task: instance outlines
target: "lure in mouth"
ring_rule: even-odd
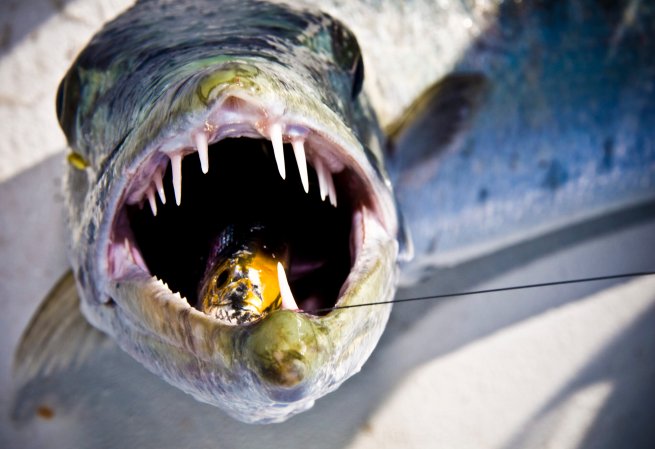
[[[229,225],[213,243],[205,274],[199,288],[199,299],[203,312],[217,319],[230,324],[243,324],[260,318],[274,310],[283,309],[298,310],[289,286],[286,273],[289,265],[289,253],[284,234],[279,230],[260,224],[251,225]]]
[[[385,223],[375,189],[354,157],[338,143],[339,137],[296,118],[291,120],[283,114],[275,118],[272,109],[250,98],[231,95],[218,102],[185,133],[168,135],[152,148],[128,178],[111,232],[108,259],[109,276],[116,281],[139,274],[156,277],[189,305],[226,324],[245,324],[257,320],[273,310],[286,309],[310,313],[335,306],[347,285],[347,279],[361,251],[365,226],[364,219]],[[262,247],[248,250],[263,257],[247,259],[249,264],[266,257],[270,259],[265,270],[244,266],[244,253],[225,255],[217,261],[214,248],[219,237],[235,227],[247,228],[255,223],[275,235],[267,244],[286,248],[285,258],[277,260]],[[207,275],[216,264],[239,258],[243,269],[240,275],[234,262],[231,276],[241,277],[241,297],[234,291],[223,291],[214,284],[214,300],[207,300]],[[279,292],[279,299],[244,308],[254,296],[260,297],[265,284]],[[274,268],[273,276],[264,276],[265,280],[253,278]],[[218,308],[218,297],[233,299]],[[233,289],[234,285],[225,284],[222,289]]]

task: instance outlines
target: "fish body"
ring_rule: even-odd
[[[176,387],[247,422],[278,422],[306,409],[360,369],[383,332],[391,305],[337,309],[320,315],[316,310],[392,300],[397,288],[399,262],[408,260],[415,246],[416,258],[402,267],[405,283],[413,283],[435,265],[478,256],[508,242],[508,235],[529,236],[568,222],[569,207],[591,213],[653,196],[653,140],[640,123],[653,115],[651,71],[654,65],[643,58],[651,44],[639,38],[652,29],[652,8],[645,6],[613,47],[611,36],[624,17],[621,5],[562,7],[548,2],[525,6],[509,2],[326,2],[319,11],[304,2],[143,0],[104,27],[83,50],[62,82],[57,99],[59,121],[71,147],[65,185],[71,241],[71,263],[84,317],[147,368]],[[211,253],[221,235],[233,227],[256,222],[281,231],[288,254],[276,265],[273,287],[282,293],[286,279],[293,304],[274,300],[276,310],[235,323],[217,319],[203,288],[223,261],[246,259],[238,251],[225,254]],[[640,145],[627,145],[608,172],[593,167],[602,128],[624,140],[633,125]],[[570,43],[586,50],[597,77],[575,69],[580,56],[564,53],[573,66],[557,67],[557,54]],[[589,140],[576,134],[569,145],[558,114],[570,121],[579,109]],[[615,84],[608,98],[594,95],[600,84],[624,71],[627,60],[635,77]],[[601,187],[614,178],[628,181],[615,197],[604,199]],[[567,195],[564,185],[596,183],[586,196]],[[590,16],[598,30],[588,38],[574,26]],[[615,117],[597,112],[617,98],[626,98]],[[523,221],[502,205],[528,204],[522,212],[537,218]],[[591,78],[594,88],[575,97],[574,91]],[[558,208],[539,213],[544,201],[557,201]],[[570,108],[557,101],[563,92],[575,101]],[[551,36],[564,28],[566,40]],[[545,164],[544,177],[533,176]]]
[[[482,28],[454,63],[448,76],[436,86],[438,100],[429,104],[410,125],[394,137],[399,150],[386,161],[404,218],[410,225],[416,257],[404,270],[400,281],[407,286],[430,275],[432,266],[452,266],[611,212],[651,201],[655,196],[655,139],[650,125],[655,119],[655,65],[649,55],[655,51],[655,7],[651,2],[631,1],[599,2],[505,2],[497,4],[492,21],[471,19],[472,29]],[[430,139],[440,143],[419,151],[406,151]]]

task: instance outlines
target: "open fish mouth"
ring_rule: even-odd
[[[336,305],[350,282],[349,275],[362,251],[366,221],[382,225],[369,227],[391,235],[380,194],[370,180],[371,176],[339,142],[339,137],[290,114],[277,114],[254,98],[232,94],[218,101],[183,132],[168,135],[158,141],[130,173],[113,219],[107,254],[107,267],[110,279],[117,281],[145,275],[161,280],[160,288],[168,289],[191,307],[202,310],[198,287],[207,266],[211,243],[222,230],[235,223],[260,223],[275,230],[289,248],[290,260],[285,276],[290,289],[281,288],[284,307],[318,315]]]

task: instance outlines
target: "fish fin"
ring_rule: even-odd
[[[29,408],[28,416],[39,413],[39,407],[35,405],[34,389],[29,385],[42,385],[42,381],[58,372],[79,367],[98,347],[107,345],[110,340],[105,335],[88,324],[80,310],[80,303],[73,274],[69,269],[60,279],[48,294],[37,310],[23,334],[14,356],[13,372],[16,385],[12,416],[19,422]],[[38,395],[43,395],[40,390]]]
[[[391,171],[401,172],[438,156],[451,146],[468,127],[488,92],[488,80],[482,73],[456,73],[447,76],[431,86],[408,107],[399,120],[387,127],[385,131],[389,138],[388,150],[390,158]]]
[[[402,212],[402,210],[399,206],[396,198],[396,202],[399,220],[399,227],[397,236],[397,240],[399,244],[398,258],[399,262],[403,263],[411,261],[414,256],[414,248],[412,239],[410,229]]]

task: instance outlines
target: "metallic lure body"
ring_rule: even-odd
[[[288,249],[279,233],[260,224],[251,224],[240,226],[230,226],[223,231],[213,244],[206,271],[200,286],[199,296],[203,312],[224,322],[238,324],[248,323],[262,318],[267,314],[282,307],[283,300],[278,275],[278,263],[287,271],[289,264]]]

